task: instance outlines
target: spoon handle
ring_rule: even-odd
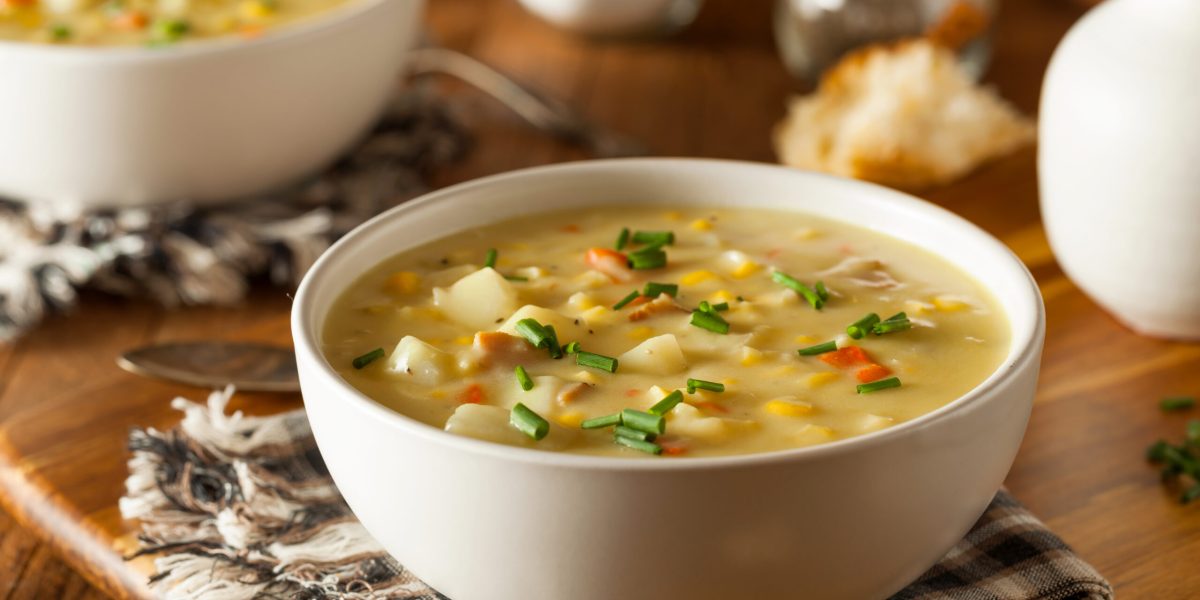
[[[220,388],[233,383],[240,391],[299,392],[299,383],[294,354],[290,348],[250,343],[213,341],[173,342],[146,346],[125,352],[115,361],[122,369],[135,374],[206,388]]]

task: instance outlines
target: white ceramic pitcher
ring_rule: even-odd
[[[1139,333],[1164,337],[1200,339],[1200,0],[1107,0],[1082,18],[1061,42],[1050,63],[1041,98],[1038,162],[1042,213],[1053,250],[1066,274],[1097,302]]]

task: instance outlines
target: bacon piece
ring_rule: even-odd
[[[629,321],[639,321],[655,315],[671,311],[675,311],[688,312],[685,308],[678,304],[672,297],[664,293],[659,295],[656,299],[641,305],[629,315]]]
[[[476,333],[473,341],[472,348],[473,353],[481,367],[489,367],[497,364],[511,366],[527,361],[533,357],[533,349],[527,341],[521,338],[500,332],[481,331]]]
[[[572,402],[581,394],[585,391],[591,389],[592,385],[581,382],[576,382],[565,386],[558,392],[556,399],[557,403],[564,406]]]

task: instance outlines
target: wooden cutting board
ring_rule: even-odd
[[[927,196],[984,227],[1010,245],[1031,268],[1046,298],[1049,328],[1041,384],[1028,435],[1007,484],[1018,497],[1116,585],[1121,598],[1200,597],[1200,570],[1191,567],[1200,552],[1200,507],[1180,507],[1141,458],[1145,445],[1159,437],[1180,438],[1187,415],[1162,415],[1154,404],[1162,394],[1200,394],[1200,346],[1139,338],[1105,315],[1066,279],[1054,262],[1038,220],[1034,152],[1031,148]],[[178,394],[202,401],[206,392],[130,376],[113,365],[121,351],[155,341],[221,338],[288,344],[288,297],[279,289],[259,289],[240,307],[166,311],[145,303],[87,295],[80,310],[67,317],[55,318],[13,347],[0,347],[0,503],[94,583],[117,598],[148,598],[145,582],[151,566],[145,561],[125,562],[121,557],[133,548],[137,525],[121,521],[117,507],[126,471],[125,437],[130,426],[170,427],[179,417],[168,404]],[[647,142],[656,154],[772,160],[768,134],[795,85],[782,73],[770,36],[770,3],[709,0],[699,22],[682,36],[666,42],[593,43],[559,33],[525,15],[511,0],[442,0],[430,3],[430,22],[439,42],[479,57],[576,106],[590,117]],[[1082,8],[1065,0],[1007,0],[998,23],[996,53],[988,80],[1026,112],[1034,113],[1042,73],[1054,45]],[[523,166],[581,157],[579,153],[529,132],[487,100],[464,89],[459,97],[480,140],[477,149],[461,167],[440,175],[439,185]],[[258,415],[300,406],[296,395],[240,395],[232,406]],[[0,562],[0,591],[8,574]]]

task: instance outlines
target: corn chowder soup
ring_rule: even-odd
[[[521,219],[457,234],[390,258],[359,279],[337,300],[324,327],[324,355],[346,381],[374,400],[412,418],[459,435],[543,450],[622,456],[714,456],[782,450],[843,439],[890,427],[941,407],[976,386],[996,369],[1009,347],[1009,327],[993,298],[975,281],[941,259],[902,242],[866,230],[795,213],[744,209],[601,208]]]
[[[303,19],[345,4],[351,0],[0,0],[0,40],[96,46],[139,45],[169,45],[188,40],[230,35],[257,37],[269,29]]]

